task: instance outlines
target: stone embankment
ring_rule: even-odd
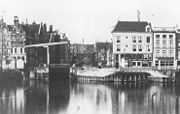
[[[72,76],[76,77],[77,80],[82,81],[106,81],[130,82],[150,81],[157,82],[174,82],[176,78],[168,76],[161,73],[159,71],[148,68],[139,69],[135,68],[122,68],[118,69],[114,68],[73,68],[72,71],[74,75]]]

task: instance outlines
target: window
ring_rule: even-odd
[[[136,62],[133,62],[133,66],[136,66]]]
[[[141,66],[141,62],[137,62],[137,66]]]
[[[148,54],[144,54],[144,60],[148,60]]]
[[[23,53],[22,48],[20,48],[20,53]]]
[[[160,61],[160,65],[163,66],[165,66],[165,61]]]
[[[121,42],[120,41],[120,36],[118,36],[117,39],[117,43]]]
[[[133,51],[136,51],[136,45],[133,45],[132,47]]]
[[[133,43],[136,43],[136,37],[134,36],[131,38],[133,39]]]
[[[160,38],[156,38],[156,47],[160,47]]]
[[[143,42],[142,41],[142,37],[140,35],[138,38],[139,43]]]
[[[18,59],[20,59],[20,56],[18,56]]]
[[[159,61],[155,61],[155,65],[156,67],[159,66]]]
[[[147,45],[146,47],[146,51],[150,51],[150,45]]]
[[[169,66],[169,61],[165,61],[165,65],[168,66]]]
[[[166,50],[162,50],[162,56],[165,57],[166,57]]]
[[[169,38],[173,38],[173,35],[169,35]]]
[[[157,33],[156,38],[160,38],[160,34],[159,36]]]
[[[22,57],[22,60],[24,60],[24,57]]]
[[[149,54],[148,57],[150,61],[152,58],[152,54]]]
[[[169,65],[172,66],[173,66],[174,62],[173,61],[169,61]]]
[[[139,54],[138,57],[139,60],[142,60],[143,59],[143,55],[141,54]]]
[[[118,60],[119,56],[119,54],[116,54],[116,60]]]
[[[137,59],[137,55],[135,54],[133,54],[132,57],[133,60],[136,60]]]
[[[17,53],[17,48],[15,48],[15,53]]]
[[[166,38],[166,35],[161,36],[164,38]]]
[[[173,46],[173,38],[169,38],[169,43],[171,49]]]
[[[160,52],[160,50],[156,50],[156,54],[155,52],[157,58],[158,56],[159,58]]]
[[[163,38],[163,48],[167,47],[166,45],[167,41],[166,43],[166,38]]]
[[[169,50],[169,56],[172,57],[173,57],[173,50]]]
[[[138,45],[139,52],[140,51],[142,51],[142,45]]]
[[[150,43],[150,37],[146,37],[147,44],[148,43]]]

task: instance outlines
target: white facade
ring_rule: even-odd
[[[26,62],[26,57],[25,48],[23,47],[12,47],[11,50],[11,57],[17,60],[20,59],[24,61],[25,64]]]
[[[137,53],[141,54],[146,53],[151,53],[153,52],[152,43],[152,33],[113,33],[113,53]],[[147,38],[149,38],[149,42],[147,42]],[[133,51],[134,48],[136,48],[136,51]],[[143,49],[141,50],[138,49]],[[119,49],[121,50],[118,50]]]
[[[133,56],[134,53],[134,55],[138,54],[144,58],[142,60],[138,60],[138,58],[135,60],[131,60],[132,67],[142,67],[146,60],[147,57],[147,61],[151,62],[153,62],[148,60],[151,59],[152,61],[153,46],[152,48],[153,40],[153,33],[151,32],[119,32],[117,33],[113,33],[113,52],[116,62],[115,64],[120,64],[119,65],[119,66],[124,67],[128,66],[128,62],[125,57],[122,57],[123,54],[129,54]],[[117,62],[118,59],[118,63]]]
[[[154,47],[153,62],[153,66],[157,67],[159,69],[175,69],[177,67],[176,54],[176,32],[174,31],[155,31],[154,34]]]

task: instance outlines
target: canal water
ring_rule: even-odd
[[[0,114],[180,114],[180,92],[179,85],[171,84],[160,84],[138,83],[123,83],[125,84],[117,83],[87,83],[81,82],[71,83],[67,81],[46,82],[40,81],[27,81],[19,83],[20,82],[0,82]]]

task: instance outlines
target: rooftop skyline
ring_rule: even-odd
[[[97,41],[111,41],[112,36],[111,32],[116,24],[117,24],[118,20],[123,21],[137,21],[137,10],[141,11],[140,12],[140,21],[146,21],[150,22],[154,26],[163,26],[172,27],[178,25],[180,26],[180,6],[179,8],[180,1],[176,0],[152,0],[148,1],[142,0],[5,0],[1,1],[0,8],[1,6],[0,15],[4,18],[7,23],[12,24],[14,16],[18,16],[21,23],[22,22],[26,22],[26,18],[28,19],[28,23],[32,23],[34,20],[38,23],[42,22],[55,26],[52,28],[57,29],[61,32],[66,33],[67,37],[74,43],[75,42],[82,43],[83,39],[85,43],[94,43]]]

